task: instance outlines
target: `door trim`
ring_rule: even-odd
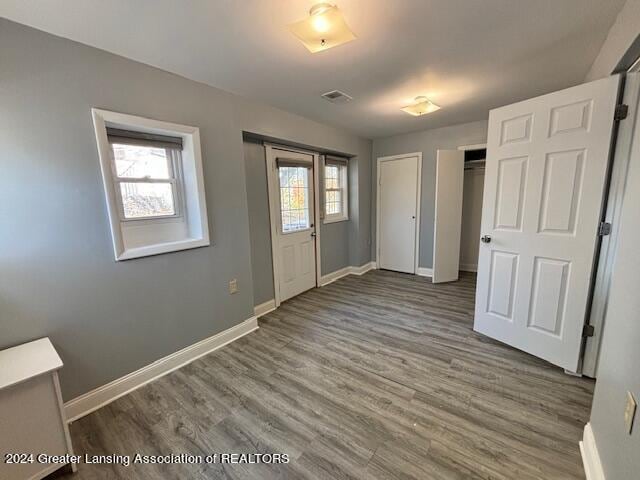
[[[278,203],[277,198],[278,192],[274,190],[274,186],[277,179],[275,175],[275,159],[274,150],[284,150],[313,156],[314,209],[314,227],[316,235],[315,240],[315,255],[316,287],[320,286],[321,270],[321,234],[318,222],[320,218],[319,191],[319,181],[320,153],[308,151],[283,145],[264,142],[267,176],[268,198],[269,209],[271,244],[272,267],[273,273],[275,309],[279,307],[281,303],[280,287],[279,282],[279,268],[277,258],[278,246],[277,221],[278,223],[277,207]]]
[[[414,258],[414,275],[419,271],[420,228],[421,211],[422,163],[422,152],[415,152],[413,153],[401,154],[397,155],[380,157],[377,158],[376,201],[376,263],[379,269],[380,237],[380,191],[379,187],[380,183],[381,168],[381,163],[387,161],[392,161],[407,158],[417,157],[418,161],[417,170],[416,219],[416,224]]]

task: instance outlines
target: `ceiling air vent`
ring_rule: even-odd
[[[325,93],[320,96],[333,103],[345,103],[351,101],[352,97],[338,90],[334,90]]]

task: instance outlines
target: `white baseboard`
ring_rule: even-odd
[[[330,273],[325,275],[322,275],[320,281],[320,287],[325,286],[341,278],[350,274],[351,272],[351,268],[352,267],[348,266]]]
[[[477,264],[462,264],[462,262],[459,266],[459,270],[461,271],[470,272],[477,272]]]
[[[372,270],[377,268],[376,262],[374,260],[363,265],[358,267],[354,266],[350,267],[351,269],[351,273],[357,275],[362,275]]]
[[[254,307],[254,314],[257,318],[258,317],[262,316],[276,309],[275,303],[275,299],[272,299],[265,302]]]
[[[417,275],[422,276],[429,277],[433,277],[433,269],[431,268],[419,267],[417,271]]]
[[[371,270],[376,268],[376,262],[370,262],[360,266],[348,266],[325,275],[321,276],[320,287],[325,286],[345,276],[352,274],[358,275],[362,275],[366,273]]]
[[[68,423],[74,421],[102,407],[140,387],[230,343],[258,328],[257,318],[253,316],[239,324],[160,359],[146,366],[73,399],[65,403],[65,411]]]
[[[595,438],[590,423],[587,423],[584,428],[583,439],[579,444],[585,472],[587,480],[606,480],[595,442]]]

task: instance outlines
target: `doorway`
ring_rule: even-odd
[[[319,245],[319,231],[316,220],[319,216],[318,211],[318,181],[317,174],[318,154],[272,145],[265,145],[269,199],[275,298],[276,308],[282,302],[300,294],[318,285]]]
[[[480,245],[482,206],[486,153],[486,144],[468,147],[459,147],[464,153],[463,205],[462,209],[459,271],[477,272],[478,254]]]
[[[418,257],[420,210],[420,189],[422,154],[417,152],[409,154],[378,158],[377,163],[377,251],[377,262],[378,268],[414,274],[418,271]]]

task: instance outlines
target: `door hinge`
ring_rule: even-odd
[[[628,105],[624,104],[621,104],[616,106],[614,115],[614,119],[615,121],[619,121],[627,118],[628,114]]]
[[[600,222],[598,233],[599,236],[605,236],[610,235],[612,226],[611,223],[607,222]]]
[[[582,337],[593,337],[595,332],[594,326],[586,324],[583,326]]]

